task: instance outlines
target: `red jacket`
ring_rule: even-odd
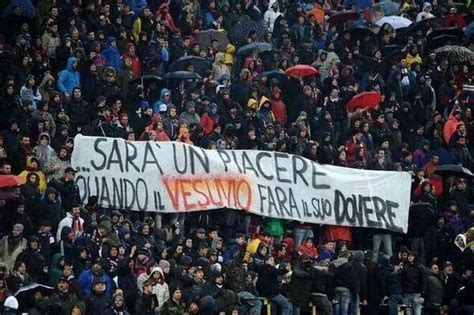
[[[280,88],[276,87],[275,86],[272,90],[272,96],[270,101],[271,105],[271,108],[276,122],[283,126],[286,124],[287,120],[287,108],[286,104],[282,101],[281,96],[281,92]]]

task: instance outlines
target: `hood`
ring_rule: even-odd
[[[358,264],[363,264],[365,256],[364,252],[360,250],[356,250],[358,251],[353,252],[353,263]]]
[[[52,187],[48,187],[45,192],[44,196],[47,197],[50,193],[54,193],[56,195],[56,199],[58,197],[58,193],[56,189]]]
[[[150,273],[150,277],[154,274],[152,273],[159,272],[161,276],[161,278],[164,280],[165,279],[164,274],[161,268],[157,266],[156,266],[152,268]]]
[[[464,251],[466,247],[466,240],[467,240],[465,235],[463,234],[458,234],[455,239],[454,242],[456,247],[457,247],[462,251]],[[456,240],[458,237],[462,238],[464,245],[464,247],[459,246],[456,241]]]
[[[348,262],[348,259],[346,258],[338,258],[331,263],[337,268]]]
[[[74,71],[75,73],[76,69],[75,71],[72,66],[75,61],[77,61],[77,58],[75,57],[69,57],[67,63],[67,70],[70,71]]]
[[[54,76],[50,75],[52,74],[49,74],[49,73],[45,75],[42,80],[40,84],[40,86],[44,86],[46,85],[48,81],[53,80],[51,81],[55,82],[55,80]],[[52,84],[54,85],[54,83]]]
[[[273,87],[271,93],[272,99],[279,100],[281,99],[281,89],[278,87]],[[277,98],[275,95],[278,93],[280,93],[280,96]]]
[[[223,239],[219,237],[217,237],[213,239],[212,242],[211,247],[212,249],[216,248],[217,242],[219,241],[223,241]]]
[[[38,158],[35,156],[29,156],[26,161],[26,167],[29,168],[30,168],[33,161],[34,160],[36,160],[37,163],[39,163]]]
[[[270,0],[268,4],[268,9],[270,10],[273,6],[276,2],[277,4],[277,0]]]
[[[160,100],[162,101],[165,95],[166,94],[170,94],[171,96],[171,90],[167,89],[168,88],[163,88],[160,93]]]
[[[215,59],[215,63],[219,64],[220,62],[224,60],[224,53],[220,52],[218,52],[217,54],[216,52]]]
[[[270,101],[267,97],[263,96],[260,99],[258,109],[260,110],[262,106],[265,102],[268,102],[270,105],[270,107],[271,109],[271,105]]]
[[[114,41],[118,41],[115,39],[117,38],[113,36],[109,36],[107,40],[108,45],[112,45],[110,44]]]
[[[40,140],[43,136],[47,137],[48,141],[48,144],[52,143],[51,142],[51,138],[49,134],[45,132],[41,133],[38,137],[38,142],[39,144]]]
[[[251,98],[248,100],[247,107],[255,110],[256,109],[257,109],[258,102],[256,102],[258,101],[252,98]]]
[[[64,258],[64,255],[63,255],[59,253],[58,253],[54,255],[51,262],[51,266],[55,268],[60,268],[59,262]]]

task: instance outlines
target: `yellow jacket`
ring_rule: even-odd
[[[36,159],[37,163],[39,163],[37,158],[35,156],[31,156],[27,158],[26,165],[26,169],[19,174],[18,176],[24,180],[26,182],[29,173],[34,173],[38,176],[39,182],[39,186],[38,186],[40,193],[44,193],[47,187],[47,181],[44,172],[39,169],[31,169],[32,159]]]
[[[231,72],[234,61],[234,56],[236,49],[231,43],[227,44],[226,49],[224,55],[224,62],[228,67],[230,72]]]
[[[253,239],[247,244],[246,251],[244,258],[244,262],[248,262],[251,256],[256,253],[256,252],[261,241],[259,238],[254,238],[256,239]]]
[[[422,63],[422,59],[419,54],[412,56],[409,52],[406,57],[406,60],[408,69],[410,69],[411,65],[416,62],[420,64]]]
[[[141,23],[141,17],[138,17],[133,24],[132,29],[132,34],[134,38],[137,43],[139,42],[139,36],[142,28]]]

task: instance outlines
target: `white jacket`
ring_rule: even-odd
[[[266,23],[270,32],[273,32],[274,26],[274,24],[276,20],[282,13],[278,10],[275,12],[272,7],[277,1],[278,0],[270,0],[269,2],[268,9],[265,13],[264,16],[264,20]]]
[[[73,217],[68,211],[66,214],[66,217],[62,219],[59,223],[57,232],[56,241],[59,243],[61,239],[61,232],[63,228],[67,226],[68,227],[72,228],[73,218]],[[82,218],[78,218],[81,224],[82,227],[84,225],[84,221]]]

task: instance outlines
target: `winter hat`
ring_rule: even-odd
[[[160,267],[162,271],[163,270],[166,268],[169,268],[171,266],[169,262],[166,260],[160,260],[158,265],[159,269]]]
[[[10,297],[7,297],[4,303],[4,308],[7,309],[14,310],[18,310],[19,306],[18,300],[13,296],[8,296]]]
[[[149,105],[148,101],[143,100],[143,102],[142,100],[139,104],[141,109],[144,109],[149,107]]]
[[[167,112],[167,108],[168,109],[166,104],[162,103],[159,107],[159,112]]]
[[[13,230],[14,229],[18,230],[22,233],[24,229],[24,226],[22,224],[18,223],[17,223],[13,226]]]

